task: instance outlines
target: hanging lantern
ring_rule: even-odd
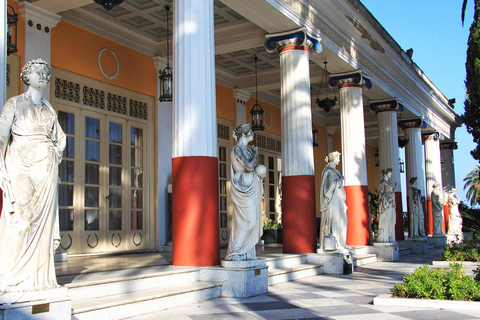
[[[312,126],[312,135],[313,143],[313,147],[317,147],[319,146],[318,143],[318,131],[315,126]]]
[[[7,21],[8,25],[7,34],[7,55],[9,55],[18,52],[17,43],[17,29],[18,15],[10,5],[8,5],[7,10]]]
[[[328,63],[325,59],[324,64],[324,69],[316,101],[318,107],[322,109],[326,112],[329,112],[332,108],[336,106],[337,98],[334,90],[334,99],[330,99],[328,96],[328,88],[329,88],[327,76],[327,71],[328,73],[327,67],[327,63]],[[320,101],[319,96],[323,83],[325,83],[325,98],[321,100]]]
[[[167,64],[164,70],[160,74],[159,78],[160,82],[160,93],[159,102],[167,102],[172,101],[172,90],[173,70],[169,64],[169,13],[170,7],[165,5],[167,24],[167,53],[166,58]]]
[[[103,6],[105,10],[110,10],[115,6],[120,4],[123,3],[124,0],[94,0],[95,2],[96,3]]]
[[[257,70],[257,61],[258,59],[256,54],[254,58],[255,62],[255,86],[256,92],[255,90],[256,102],[250,112],[252,116],[252,122],[251,120],[252,129],[255,131],[263,131],[264,129],[264,111],[258,102],[258,91]]]

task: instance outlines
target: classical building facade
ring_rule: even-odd
[[[417,177],[426,200],[426,230],[431,233],[431,208],[429,196],[433,184],[437,182],[447,189],[454,187],[453,154],[455,131],[460,122],[449,101],[370,13],[359,0],[127,0],[108,11],[91,0],[44,0],[22,1],[7,0],[8,4],[19,14],[17,29],[18,52],[2,58],[7,80],[1,91],[2,100],[25,91],[18,77],[22,65],[32,58],[43,58],[52,64],[52,76],[47,97],[57,112],[68,141],[60,171],[59,203],[60,207],[61,251],[70,254],[85,254],[139,250],[173,250],[173,265],[219,265],[221,247],[227,244],[231,219],[230,186],[230,153],[233,146],[232,131],[237,125],[251,121],[250,111],[257,100],[265,111],[265,131],[257,131],[254,143],[259,147],[259,161],[268,168],[264,185],[264,216],[284,224],[284,251],[291,253],[316,252],[320,181],[327,153],[333,151],[342,152],[340,170],[345,178],[348,212],[347,245],[370,245],[371,238],[368,190],[374,192],[378,186],[381,169],[393,168],[392,181],[397,183],[397,240],[404,237],[402,201],[409,196],[400,192],[410,178]],[[159,73],[165,68],[168,51],[173,70],[173,98],[171,102],[159,102]],[[401,180],[399,161],[399,139],[409,142],[405,147],[406,180]],[[327,98],[337,97],[336,106],[327,112],[317,107],[316,100]],[[170,5],[169,46],[167,40],[167,12],[164,5]],[[312,125],[318,130],[318,147],[313,147]],[[328,61],[328,76],[323,79],[324,61]],[[258,58],[258,71],[255,75],[254,56]]]

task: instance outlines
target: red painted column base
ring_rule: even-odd
[[[427,210],[425,213],[425,230],[427,235],[433,235],[433,224],[432,205],[432,200],[427,200]]]
[[[218,159],[214,157],[199,157],[186,157],[172,158],[172,181],[173,188],[172,201],[172,227],[173,265],[180,266],[211,266],[220,264],[219,226]]]
[[[448,231],[449,223],[449,207],[446,203],[446,205],[443,205],[444,218],[443,227],[443,232],[445,235]]]
[[[404,240],[404,233],[403,214],[402,193],[400,192],[395,192],[396,211],[396,215],[395,236],[395,240],[398,241]]]
[[[283,253],[315,253],[317,248],[316,222],[315,207],[315,177],[310,175],[303,175],[301,176],[286,176],[282,177],[282,212],[283,234]]]
[[[346,243],[350,246],[356,246],[369,245],[370,239],[369,213],[368,204],[368,186],[345,186],[347,211],[348,222]]]

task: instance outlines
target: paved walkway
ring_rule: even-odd
[[[191,305],[166,310],[133,318],[137,320],[166,319],[182,320],[191,319],[324,319],[337,319],[341,320],[360,319],[374,320],[405,319],[425,320],[438,319],[446,320],[475,319],[480,319],[480,311],[462,311],[438,310],[426,308],[393,307],[373,306],[373,298],[381,294],[390,293],[395,283],[402,282],[404,274],[409,273],[423,264],[431,264],[431,260],[440,260],[441,250],[436,249],[427,254],[413,254],[401,257],[399,262],[379,262],[355,268],[355,272],[351,275],[321,275],[271,286],[268,293],[258,296],[244,299],[228,298],[219,298]]]

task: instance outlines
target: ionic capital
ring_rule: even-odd
[[[399,101],[396,98],[392,99],[375,101],[371,101],[369,108],[370,108],[370,111],[377,113],[381,112],[392,111],[396,112],[397,111],[403,112],[404,108],[402,104],[398,102]]]
[[[267,52],[271,53],[277,50],[280,52],[291,50],[299,50],[312,51],[312,53],[317,54],[321,52],[322,48],[319,39],[307,33],[306,27],[301,27],[301,28],[294,30],[279,33],[271,34],[266,35],[265,48]]]
[[[411,119],[407,119],[399,120],[398,122],[398,126],[404,130],[414,128],[418,128],[422,129],[427,127],[426,121],[425,123],[422,118],[413,118]]]
[[[364,87],[367,89],[372,89],[372,82],[368,77],[363,74],[362,70],[357,70],[357,71],[339,74],[329,75],[329,83],[330,87],[337,87],[340,89],[348,87]]]

